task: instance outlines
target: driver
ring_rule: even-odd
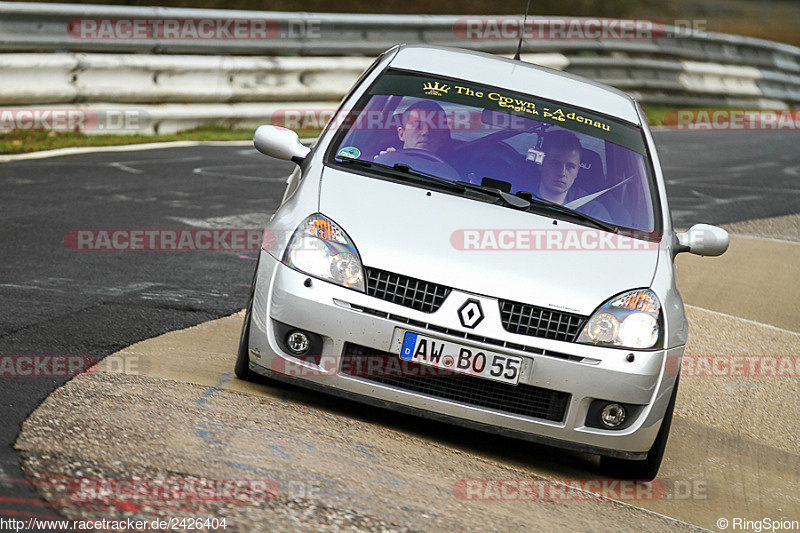
[[[402,126],[398,126],[397,131],[398,138],[403,144],[401,149],[413,149],[429,151],[441,157],[444,149],[450,140],[450,132],[445,112],[439,104],[428,100],[423,100],[410,105],[402,114]],[[394,147],[388,147],[373,158],[377,161],[386,154],[397,151]]]

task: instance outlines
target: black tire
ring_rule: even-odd
[[[653,444],[644,460],[630,460],[601,456],[600,465],[603,472],[608,475],[622,479],[645,481],[650,481],[655,478],[661,465],[671,425],[678,387],[679,377],[676,382],[659,431]]]
[[[234,369],[235,374],[237,378],[246,381],[255,381],[258,375],[249,368],[249,348],[250,326],[253,303],[258,269],[258,262],[257,262],[253,278],[247,307],[240,337],[236,362]]]

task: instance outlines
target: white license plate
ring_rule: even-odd
[[[514,385],[518,384],[522,367],[523,359],[517,356],[498,353],[463,345],[410,332],[404,332],[400,355],[401,359],[455,372],[479,377]]]

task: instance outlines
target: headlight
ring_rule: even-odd
[[[590,318],[578,337],[576,342],[622,348],[641,349],[652,348],[658,341],[660,337],[660,317],[661,307],[654,293],[648,289],[641,289],[624,293],[613,298],[598,309]]]
[[[363,271],[358,253],[353,243],[343,230],[335,223],[321,214],[313,214],[303,221],[292,236],[283,258],[283,262],[291,267],[308,274],[343,286],[361,291],[365,290]]]

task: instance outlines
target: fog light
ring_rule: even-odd
[[[626,419],[626,413],[625,409],[622,405],[615,403],[608,403],[603,409],[601,415],[601,419],[604,425],[608,427],[615,427],[621,424]]]
[[[310,346],[310,342],[308,336],[303,332],[298,330],[294,330],[287,335],[286,342],[289,351],[296,355],[301,355],[307,352]]]

